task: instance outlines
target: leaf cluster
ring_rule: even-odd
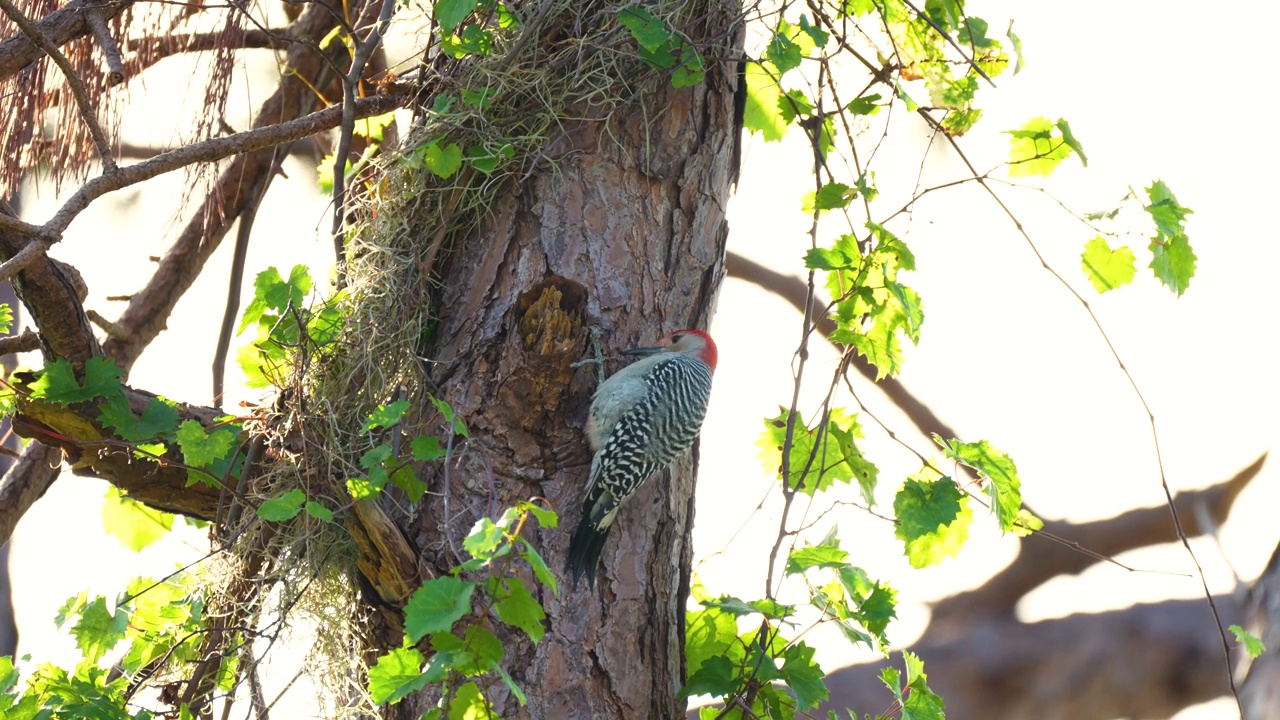
[[[454,568],[451,574],[425,581],[410,598],[405,608],[405,636],[403,645],[381,656],[369,672],[369,691],[376,704],[394,704],[409,694],[433,685],[439,688],[440,704],[426,713],[425,718],[457,720],[488,716],[493,708],[477,679],[490,674],[499,678],[523,706],[527,696],[502,664],[506,651],[493,622],[521,631],[535,644],[545,636],[545,610],[528,582],[516,574],[512,559],[520,557],[539,586],[557,594],[557,580],[542,557],[524,533],[530,519],[544,528],[558,527],[557,514],[533,502],[524,502],[505,511],[498,519],[481,518],[462,543],[470,559]]]

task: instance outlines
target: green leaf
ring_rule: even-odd
[[[779,103],[782,93],[775,78],[776,72],[772,72],[763,65],[755,62],[746,62],[744,70],[747,94],[743,119],[743,127],[752,133],[760,133],[767,143],[781,140],[786,130],[787,124],[780,115]]]
[[[75,639],[77,648],[81,650],[86,660],[94,664],[125,637],[128,621],[128,613],[121,609],[112,612],[107,609],[105,597],[98,597],[79,610],[79,620],[71,627],[71,633]]]
[[[834,526],[821,543],[817,545],[795,549],[789,554],[786,565],[786,571],[788,575],[801,573],[811,568],[839,568],[848,565],[848,553],[839,547],[839,543],[836,534],[836,529]]]
[[[908,113],[914,113],[919,109],[919,105],[906,93],[900,82],[895,82],[895,87],[896,95],[903,101],[905,108]]]
[[[1149,266],[1160,281],[1180,296],[1188,287],[1196,268],[1196,258],[1185,232],[1185,217],[1193,212],[1179,203],[1164,181],[1157,180],[1146,190],[1151,204],[1143,207],[1155,223],[1157,232],[1150,245],[1153,258]]]
[[[110,397],[121,392],[123,387],[120,381],[122,370],[110,359],[96,355],[85,362],[83,385],[78,381],[69,362],[59,358],[47,362],[43,374],[29,385],[31,396],[63,405],[91,400],[100,397]]]
[[[783,656],[783,664],[779,671],[779,676],[789,687],[797,701],[798,709],[805,710],[815,707],[820,702],[829,698],[829,692],[823,680],[825,675],[820,666],[813,659],[816,650],[808,646],[803,642],[797,642],[787,648]]]
[[[324,505],[316,501],[307,501],[304,508],[307,515],[323,522],[332,522],[334,518],[333,511]]]
[[[136,443],[166,435],[177,430],[179,417],[175,405],[161,398],[155,397],[150,398],[141,418],[134,414],[127,398],[122,392],[110,396],[102,408],[99,418],[103,425],[113,430],[116,435],[122,439]]]
[[[442,179],[447,179],[456,173],[462,164],[462,150],[455,142],[443,147],[437,141],[427,145],[423,153],[423,158],[426,168]]]
[[[834,481],[849,482],[855,478],[869,504],[874,504],[874,488],[878,475],[877,467],[864,457],[856,444],[856,438],[863,437],[855,416],[846,416],[842,410],[836,409],[830,413],[825,427],[810,429],[797,414],[789,458],[787,485],[810,495],[830,487]],[[782,470],[782,448],[785,443],[788,412],[783,408],[779,417],[765,419],[765,431],[758,442],[767,468]]]
[[[987,37],[989,26],[985,20],[977,17],[965,17],[959,24],[957,39],[959,43],[977,49],[985,49],[998,45],[996,41]]]
[[[950,110],[940,124],[950,137],[961,137],[973,128],[982,116],[982,110],[977,108],[972,108],[965,110]]]
[[[797,116],[812,116],[814,107],[802,90],[793,89],[779,96],[778,103],[779,114],[785,124],[791,125]]]
[[[520,554],[530,565],[537,579],[546,587],[550,588],[553,594],[558,594],[558,586],[556,576],[550,570],[545,561],[533,546],[522,537],[520,543],[522,547]]]
[[[904,542],[906,554],[913,568],[923,568],[940,562],[947,557],[955,557],[966,540],[972,517],[967,498],[949,477],[936,480],[924,480],[908,479],[895,497],[894,508],[897,525],[895,535]]]
[[[473,682],[467,682],[459,687],[455,692],[452,700],[449,704],[447,715],[447,720],[494,720],[495,716],[492,711],[492,707],[484,697],[478,686]]]
[[[881,94],[875,93],[856,98],[848,104],[847,108],[850,113],[857,115],[873,115],[879,112],[880,107],[879,102],[882,98]]]
[[[446,576],[426,581],[411,597],[405,607],[405,629],[411,641],[415,643],[428,634],[448,631],[456,621],[471,612],[470,598],[475,588],[475,583]]]
[[[781,620],[789,618],[795,614],[795,606],[785,605],[766,598],[747,602],[735,597],[726,595],[719,598],[702,600],[701,603],[704,607],[720,609],[735,616],[740,616],[759,613],[770,619]]]
[[[540,526],[547,528],[558,528],[558,515],[551,509],[542,507],[538,504],[534,502],[523,501],[517,504],[516,509],[520,512],[528,512],[533,516]]]
[[[494,606],[501,621],[525,631],[533,642],[538,643],[546,633],[542,622],[546,619],[545,611],[519,578],[511,577],[499,581],[494,593],[495,602]]]
[[[691,677],[710,658],[722,657],[739,664],[745,657],[745,650],[738,636],[737,623],[735,616],[716,607],[708,607],[707,609],[686,612],[686,625],[685,652],[687,671]]]
[[[265,501],[256,509],[257,516],[263,520],[277,522],[291,519],[298,515],[306,498],[304,491],[298,488],[293,488],[282,495]]]
[[[13,312],[11,306],[7,303],[0,303],[0,334],[7,334],[12,330],[13,316]]]
[[[378,658],[377,663],[369,669],[369,692],[375,704],[394,704],[405,697],[426,687],[429,679],[423,672],[424,656],[415,647],[403,647],[394,649]]]
[[[353,133],[377,142],[381,142],[383,138],[383,131],[393,123],[395,119],[394,110],[386,113],[359,119],[354,122]]]
[[[1063,141],[1068,146],[1080,157],[1082,166],[1087,167],[1087,157],[1084,152],[1081,145],[1074,135],[1067,121],[1063,118],[1059,118],[1056,125],[1061,133]]]
[[[766,48],[765,57],[777,68],[779,77],[801,65],[803,55],[800,47],[782,32],[775,33]]]
[[[903,655],[907,668],[907,687],[910,691],[902,707],[901,720],[944,720],[944,700],[934,693],[927,684],[927,677],[923,671],[923,662],[912,653],[904,651]]]
[[[375,428],[390,428],[399,422],[410,407],[410,403],[406,400],[399,400],[387,405],[380,405],[363,423],[359,432],[363,434]]]
[[[974,469],[989,480],[987,491],[1002,530],[1007,531],[1013,530],[1018,517],[1021,504],[1020,480],[1013,460],[984,440],[969,444],[957,440],[943,441],[935,435],[935,441],[944,448],[948,457]]]
[[[413,439],[410,445],[412,454],[415,460],[427,462],[436,460],[445,457],[447,450],[440,444],[440,438],[433,436],[418,436]]]
[[[1263,642],[1256,636],[1245,630],[1239,625],[1232,624],[1228,628],[1236,638],[1237,642],[1242,646],[1250,658],[1256,659],[1266,652],[1266,648]]]
[[[201,423],[195,420],[186,420],[178,427],[176,438],[183,453],[186,464],[196,467],[207,467],[217,460],[226,458],[237,438],[238,432],[228,427],[215,428],[212,432],[207,432]]]
[[[487,56],[491,54],[493,46],[493,35],[491,31],[475,23],[464,26],[459,34],[447,33],[442,34],[440,42],[440,52],[459,60],[468,56]]]
[[[633,37],[642,48],[654,52],[672,40],[672,34],[666,27],[663,22],[655,17],[645,9],[637,7],[630,7],[619,11],[618,16],[619,22],[629,29]]]
[[[1082,269],[1099,294],[1115,289],[1132,281],[1136,271],[1136,260],[1132,251],[1126,246],[1120,246],[1113,250],[1102,236],[1098,236],[1086,243],[1082,257]]]
[[[407,501],[412,504],[418,503],[426,492],[427,486],[418,476],[411,465],[405,464],[396,468],[389,478],[392,484],[404,491]]]
[[[435,0],[435,18],[445,33],[452,33],[465,18],[479,6],[479,0]]]
[[[1151,203],[1143,208],[1155,222],[1159,234],[1164,236],[1171,237],[1185,234],[1185,217],[1194,212],[1190,209],[1181,205],[1164,181],[1156,180],[1146,191]]]
[[[830,39],[830,34],[816,25],[811,25],[806,15],[802,14],[799,19],[799,26],[801,30],[809,36],[815,46],[820,48],[825,46]]]
[[[1185,235],[1175,235],[1164,243],[1153,241],[1150,246],[1153,258],[1149,266],[1160,281],[1180,296],[1188,289],[1190,281],[1195,272],[1197,258],[1190,246],[1189,241]]]
[[[495,553],[506,537],[506,528],[496,524],[487,517],[482,517],[474,525],[468,536],[463,540],[463,548],[474,558],[487,561],[493,558]]]
[[[1019,36],[1014,33],[1013,28],[1013,20],[1010,21],[1006,34],[1014,50],[1016,60],[1014,71],[1014,75],[1019,74],[1024,65],[1024,60],[1022,44]]]
[[[127,547],[136,552],[159,540],[171,531],[174,515],[151,508],[122,495],[117,487],[111,486],[107,491],[102,511],[103,526],[106,533],[115,537]]]
[[[701,54],[692,46],[687,44],[682,46],[679,65],[673,69],[671,81],[673,87],[678,88],[690,87],[701,83],[705,77],[705,63]]]
[[[721,656],[714,656],[706,659],[697,670],[690,673],[688,681],[679,693],[683,697],[698,695],[710,695],[714,697],[726,697],[735,693],[739,684],[740,676],[739,670],[728,658]]]
[[[857,191],[842,183],[833,182],[824,185],[817,190],[814,201],[814,207],[821,211],[847,207],[857,196]]]
[[[433,404],[442,415],[446,423],[451,423],[453,431],[456,435],[460,435],[467,438],[469,434],[465,425],[452,408],[447,402],[438,398],[432,397],[430,399]]]
[[[1011,151],[1008,172],[1011,177],[1021,177],[1035,175],[1047,176],[1057,169],[1058,165],[1072,153],[1072,146],[1068,144],[1060,133],[1060,128],[1045,117],[1036,117],[1027,122],[1022,128],[1008,132],[1011,136]]]

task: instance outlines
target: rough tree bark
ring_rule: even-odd
[[[598,328],[606,349],[652,342],[668,330],[707,325],[722,278],[727,227],[725,209],[734,172],[730,159],[738,133],[734,113],[735,76],[730,66],[716,64],[701,85],[686,89],[660,88],[639,103],[614,115],[610,128],[594,122],[576,128],[557,151],[573,153],[502,195],[478,236],[455,252],[444,269],[441,321],[430,380],[472,428],[473,437],[451,479],[448,516],[443,498],[428,497],[410,534],[433,572],[444,572],[456,562],[442,531],[456,543],[478,517],[517,501],[543,496],[561,513],[562,529],[541,531],[538,540],[552,567],[561,565],[585,482],[590,457],[580,430],[596,380],[594,370],[569,368],[583,356],[590,327]],[[509,671],[530,697],[522,709],[500,684],[492,687],[502,718],[669,718],[683,715],[683,615],[689,580],[695,454],[649,482],[623,510],[605,550],[603,573],[595,589],[562,585],[560,597],[541,596],[548,615],[547,636],[535,647],[516,635],[505,638]],[[424,706],[422,700],[402,703],[395,717],[416,719]],[[715,3],[698,3],[711,18],[734,19]]]

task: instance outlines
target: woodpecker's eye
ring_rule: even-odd
[[[671,340],[672,344],[678,343],[682,339],[683,335],[678,333],[671,336]]]

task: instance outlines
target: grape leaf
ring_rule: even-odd
[[[1098,236],[1086,243],[1082,257],[1082,268],[1097,292],[1102,293],[1115,289],[1132,281],[1136,271],[1134,253],[1127,247],[1122,245],[1113,250],[1102,236]]]
[[[422,689],[427,685],[429,678],[423,671],[424,657],[420,651],[413,647],[403,647],[394,649],[378,658],[377,663],[368,670],[370,695],[376,704],[394,704],[410,694]]]
[[[940,562],[947,557],[955,557],[967,538],[972,512],[968,505],[968,499],[949,477],[936,480],[908,479],[895,497],[894,508],[897,525],[895,535],[904,542],[906,554],[912,567],[923,568]]]
[[[415,643],[427,634],[448,631],[456,621],[471,612],[470,598],[475,588],[475,583],[448,576],[427,580],[411,597],[405,607],[405,629],[411,641]]]

